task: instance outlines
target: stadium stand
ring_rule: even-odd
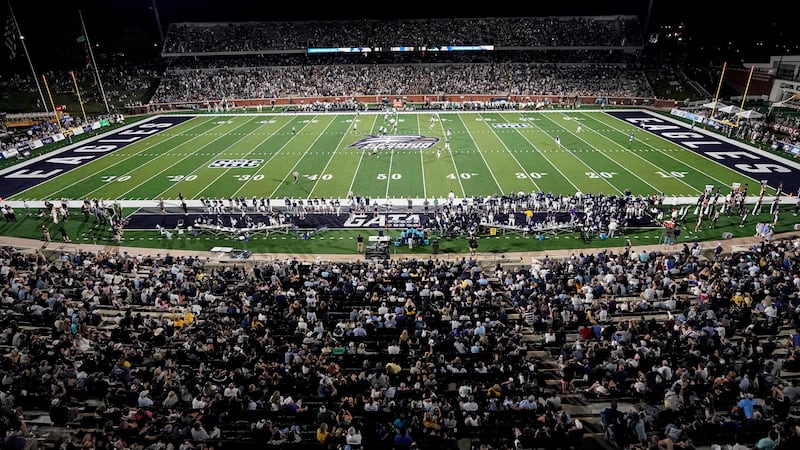
[[[645,441],[671,439],[689,448],[728,443],[753,443],[775,428],[788,438],[794,426],[800,368],[797,363],[797,302],[800,278],[795,269],[800,240],[790,237],[755,243],[735,252],[704,251],[686,245],[673,249],[634,249],[535,258],[529,265],[515,262],[496,264],[478,259],[402,259],[355,262],[270,259],[238,264],[202,256],[145,255],[126,252],[2,249],[4,377],[2,390],[7,441],[34,441],[46,448],[78,445],[96,448],[160,448],[169,445],[318,448],[343,446],[357,430],[363,449],[394,445],[396,435],[409,433],[417,448],[556,448],[631,448]],[[324,446],[316,440],[324,422],[328,431]],[[683,432],[664,435],[669,423]]]
[[[197,255],[139,254],[134,250],[37,249],[1,248],[0,344],[4,350],[0,426],[6,448],[179,450],[225,448],[475,449],[514,448],[698,448],[728,444],[752,445],[779,432],[781,448],[797,448],[800,383],[799,238],[790,236],[754,242],[730,253],[686,244],[668,247],[613,250],[542,257],[527,263],[458,258],[304,261],[292,258],[242,262]],[[174,60],[155,94],[154,103],[201,103],[214,99],[422,92],[652,97],[647,78],[629,59],[641,42],[638,21],[628,18],[572,18],[502,19],[363,23],[171,24],[163,55]],[[377,46],[413,36],[415,45],[486,42],[503,47],[539,47],[540,64],[463,61],[437,55],[442,74],[423,75],[428,66],[316,65],[301,52],[308,45],[329,46],[358,41]],[[373,80],[383,77],[387,82],[377,90]],[[611,53],[614,65],[599,56]],[[564,54],[569,64],[555,63]]]

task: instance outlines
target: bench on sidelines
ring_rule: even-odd
[[[539,234],[558,235],[558,234],[574,232],[575,228],[573,224],[569,223],[562,223],[532,227],[484,222],[480,222],[480,226],[485,229],[492,229],[501,230],[503,234],[508,233],[517,233],[526,236],[530,233]]]

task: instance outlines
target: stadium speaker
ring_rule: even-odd
[[[726,232],[722,234],[722,239],[731,239],[733,236],[734,235],[730,232]]]

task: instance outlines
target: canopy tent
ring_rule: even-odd
[[[711,102],[703,104],[703,108],[710,109],[717,109],[722,108],[728,106],[718,101],[711,101]]]
[[[738,113],[738,116],[745,119],[758,119],[763,117],[763,114],[755,110],[745,110]]]
[[[732,105],[728,105],[718,109],[718,111],[723,113],[730,114],[735,114],[740,113],[741,109],[737,107]]]

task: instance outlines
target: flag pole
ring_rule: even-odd
[[[84,122],[88,123],[88,121],[86,115],[85,110],[81,97],[79,89],[74,72],[75,71],[70,71],[70,73],[75,89],[79,103],[81,108],[84,121]]]
[[[45,75],[43,73],[42,78],[43,82],[47,91],[53,110],[54,116],[56,118],[56,122],[60,131],[64,131],[63,130],[61,126],[60,117],[58,116],[58,112],[55,106]]]
[[[81,10],[78,10],[80,18],[84,37],[85,35],[86,42],[95,72],[95,75],[97,79],[100,90],[107,113],[110,113],[110,110],[97,65],[95,59],[92,48],[87,31],[85,25]]]
[[[22,33],[11,4],[11,0],[8,1],[9,12],[13,20],[16,29],[16,33],[20,40],[30,69],[39,94],[42,107],[46,113],[48,111],[46,102],[39,81],[26,45],[25,38]]]

